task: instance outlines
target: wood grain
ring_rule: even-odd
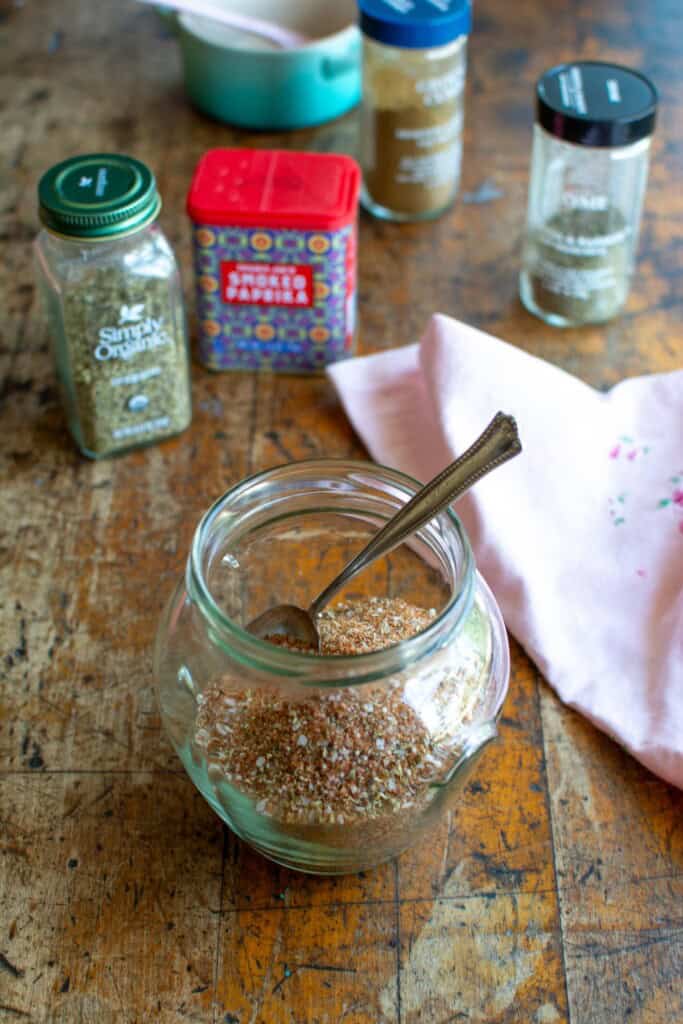
[[[167,1024],[443,1024],[464,1021],[491,1024],[655,1024],[683,1019],[683,799],[558,701],[514,644],[513,677],[498,744],[490,749],[454,812],[424,842],[390,865],[349,878],[318,879],[289,872],[261,859],[228,832],[194,790],[161,733],[151,677],[151,646],[161,606],[179,574],[197,518],[216,496],[247,473],[307,456],[363,454],[325,379],[193,372],[194,421],[178,440],[98,465],[80,458],[66,434],[31,266],[36,181],[50,164],[75,152],[122,149],[151,164],[164,199],[163,225],[178,252],[191,311],[191,253],[183,200],[195,162],[204,150],[222,144],[354,151],[357,113],[328,126],[283,136],[239,133],[202,117],[184,100],[176,42],[156,13],[133,2],[90,4],[77,0],[0,3],[0,309],[0,954],[0,1022]],[[605,388],[623,377],[680,367],[683,308],[683,80],[680,61],[683,13],[679,0],[517,0],[477,0],[470,54],[462,195],[452,211],[434,224],[397,226],[360,218],[360,350],[372,351],[413,341],[436,310],[458,316]],[[576,56],[621,60],[651,73],[662,93],[636,278],[626,312],[605,327],[557,332],[526,314],[517,299],[520,240],[525,213],[535,78],[548,66]]]

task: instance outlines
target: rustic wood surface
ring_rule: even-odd
[[[239,134],[196,113],[184,99],[176,43],[156,13],[129,0],[109,4],[72,0],[1,0],[0,19],[1,460],[0,523],[0,1021],[98,1024],[189,1021],[205,1024],[443,1024],[462,1021],[532,1024],[659,1024],[683,1020],[683,799],[556,699],[531,663],[513,646],[513,676],[499,743],[487,753],[456,814],[428,841],[378,870],[342,879],[307,878],[271,865],[237,842],[195,791],[160,731],[150,670],[150,649],[160,608],[181,568],[195,522],[211,500],[247,472],[298,457],[363,453],[325,379],[208,374],[194,366],[195,419],[189,432],[172,442],[97,465],[80,458],[67,436],[57,397],[44,320],[34,291],[30,247],[36,228],[35,182],[48,165],[75,152],[118,149],[136,154],[156,171],[164,199],[163,224],[179,254],[191,303],[190,247],[183,197],[200,153],[220,143],[346,149],[354,146],[355,114],[321,129],[281,136]],[[625,376],[680,367],[683,251],[683,8],[678,0],[477,0],[470,60],[462,198],[438,223],[400,227],[362,219],[360,239],[360,344],[365,352],[415,340],[433,310],[455,314],[604,387]],[[547,66],[574,57],[615,59],[646,70],[660,86],[662,107],[652,160],[637,277],[625,314],[605,327],[559,332],[526,315],[515,296],[525,207],[534,80]]]

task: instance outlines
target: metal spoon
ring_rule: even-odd
[[[262,613],[246,626],[247,631],[260,638],[283,635],[320,651],[320,639],[315,623],[319,613],[334,595],[359,572],[378,558],[392,550],[493,469],[515,456],[522,450],[515,420],[511,416],[498,412],[486,429],[468,450],[416,493],[380,530],[313,601],[307,610],[288,604],[278,605]]]

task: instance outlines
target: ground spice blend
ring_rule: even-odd
[[[459,182],[462,147],[467,36],[471,22],[470,0],[410,0],[359,0],[360,24],[363,36],[363,89],[361,130],[362,204],[375,216],[393,220],[416,220],[434,217],[443,212],[455,198]]]
[[[194,742],[210,763],[209,776],[216,782],[224,780],[254,801],[257,811],[288,827],[291,834],[314,840],[322,827],[326,843],[334,840],[329,826],[345,826],[344,843],[354,834],[359,843],[393,840],[408,828],[405,815],[428,807],[454,758],[459,744],[450,731],[455,719],[463,739],[481,698],[482,664],[476,657],[445,677],[437,691],[429,694],[429,726],[422,716],[420,702],[406,694],[407,681],[398,677],[392,684],[368,688],[341,688],[297,700],[266,690],[239,690],[231,679],[216,681],[200,696]],[[351,600],[322,613],[318,620],[322,654],[342,656],[380,651],[412,636],[427,627],[437,613],[394,598]],[[289,647],[287,638],[273,637],[270,642]],[[442,714],[449,727],[435,725]]]
[[[215,149],[205,153],[196,168],[186,203],[193,226],[200,361],[210,370],[271,370],[283,372],[315,372],[352,354],[355,341],[357,217],[360,170],[352,159],[343,155],[256,150]]]
[[[35,244],[39,280],[46,302],[59,382],[71,432],[83,453],[97,459],[177,434],[190,424],[191,412],[186,326],[179,274],[174,255],[156,220],[161,205],[153,175],[145,165],[125,155],[97,154],[69,159],[47,171],[39,185],[40,212],[44,227]]]
[[[626,298],[630,270],[631,232],[619,208],[609,208],[595,211],[576,209],[561,210],[549,218],[527,241],[525,260],[531,271],[524,283],[531,301],[549,317],[561,319],[569,325],[607,320],[619,310]]]

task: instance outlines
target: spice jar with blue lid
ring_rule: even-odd
[[[642,73],[613,63],[578,61],[553,67],[537,81],[537,116],[534,132],[527,221],[520,279],[520,298],[529,311],[555,326],[568,327],[605,321],[616,315],[625,304],[633,275],[641,214],[648,173],[650,146],[656,118],[658,98],[654,85]]]
[[[471,0],[359,0],[360,25],[363,41],[363,91],[361,113],[361,163],[363,174],[362,205],[377,217],[397,221],[412,221],[437,217],[447,209],[457,194],[461,164],[467,41],[471,26]]]
[[[174,254],[157,221],[161,203],[154,176],[147,166],[132,157],[118,154],[92,154],[73,157],[53,166],[42,176],[38,188],[40,218],[43,225],[35,244],[38,281],[44,297],[60,388],[70,431],[82,453],[93,458],[105,457],[176,435],[190,425],[191,407],[186,323],[179,272]]]

